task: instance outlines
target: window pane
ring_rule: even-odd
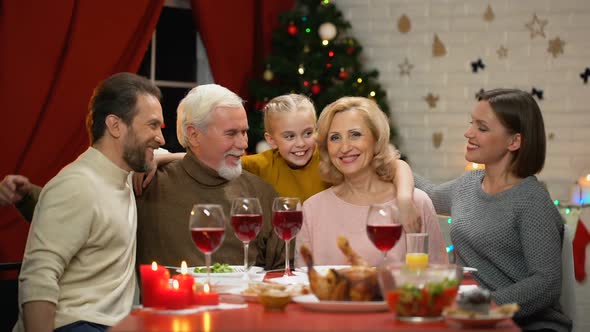
[[[166,143],[163,147],[171,152],[185,152],[185,150],[178,142],[176,134],[176,110],[179,103],[186,95],[190,89],[186,88],[182,88],[160,87],[163,95],[162,102],[163,113],[165,126],[162,130]]]
[[[196,29],[193,22],[192,11],[188,9],[164,7],[161,14],[156,30],[156,80],[180,81],[185,82],[196,82]]]
[[[151,44],[151,40],[150,42],[147,49],[137,73],[137,74],[145,77],[149,79],[150,77],[150,71],[151,51],[152,47]]]

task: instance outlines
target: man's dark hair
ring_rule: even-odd
[[[136,105],[138,96],[142,94],[147,94],[156,97],[159,101],[161,98],[161,93],[158,87],[153,83],[144,77],[131,73],[124,72],[115,74],[104,80],[95,88],[88,107],[88,113],[86,119],[86,125],[91,145],[101,139],[105,133],[106,125],[105,121],[108,115],[112,114],[122,119],[125,124],[130,125],[137,111]]]

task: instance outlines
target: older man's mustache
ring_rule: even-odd
[[[245,154],[245,150],[229,150],[231,151],[227,151],[224,155],[224,157],[226,157],[230,156],[240,158]]]

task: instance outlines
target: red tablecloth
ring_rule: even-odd
[[[136,331],[381,331],[385,330],[404,331],[521,331],[512,320],[505,320],[492,327],[464,327],[443,321],[427,323],[409,323],[396,320],[392,312],[353,313],[323,312],[310,311],[295,303],[289,304],[284,312],[265,311],[261,304],[255,303],[248,303],[248,307],[244,309],[225,310],[183,315],[175,314],[160,314],[144,310],[135,310],[118,324],[108,331],[114,332],[123,331],[127,332]],[[462,284],[474,284],[473,279],[465,278]]]

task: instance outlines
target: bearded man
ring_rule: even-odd
[[[216,84],[207,84],[193,88],[180,103],[177,110],[177,140],[188,150],[183,159],[171,162],[159,168],[150,184],[137,199],[138,213],[138,264],[148,264],[155,260],[158,264],[178,266],[182,260],[186,260],[189,266],[204,265],[204,255],[196,248],[189,230],[189,219],[191,210],[195,204],[220,204],[229,219],[232,198],[241,197],[258,197],[263,211],[263,227],[256,239],[250,243],[249,261],[268,269],[278,268],[284,265],[284,242],[274,234],[271,222],[272,202],[277,195],[272,186],[260,178],[242,169],[240,160],[248,145],[248,122],[242,99],[230,90]],[[243,264],[243,245],[226,224],[225,238],[219,249],[212,254],[212,261],[238,265]]]
[[[137,214],[130,173],[147,171],[153,161],[154,151],[165,143],[161,130],[163,121],[160,90],[149,80],[131,73],[118,73],[103,81],[97,86],[91,99],[86,123],[91,146],[73,162],[62,169],[41,191],[35,210],[28,237],[21,271],[19,275],[19,319],[13,331],[104,331],[127,315],[131,309],[136,282],[135,269]]]

